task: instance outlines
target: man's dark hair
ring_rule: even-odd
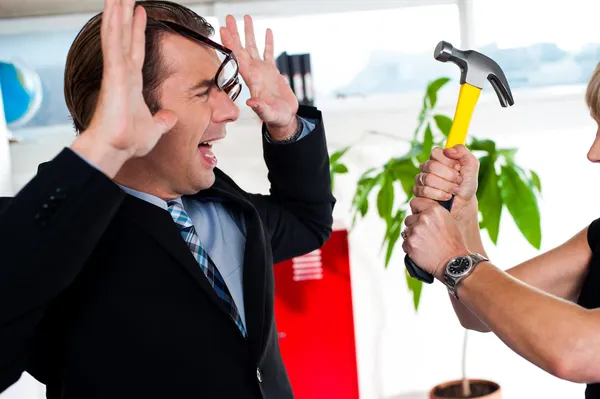
[[[75,129],[79,134],[87,128],[92,118],[96,105],[101,85],[103,65],[100,33],[102,13],[100,13],[89,20],[77,35],[71,47],[67,56],[64,79],[64,91],[66,104],[72,117]],[[158,88],[167,76],[166,67],[162,61],[160,46],[161,36],[170,31],[164,26],[154,23],[149,20],[146,28],[145,51],[145,58],[142,71],[143,77],[143,95],[146,103],[153,114],[161,107],[158,101]],[[136,1],[136,6],[140,5],[144,7],[148,17],[158,20],[165,20],[177,23],[205,36],[210,36],[214,35],[214,29],[205,19],[186,7],[169,1],[161,0],[157,1]]]

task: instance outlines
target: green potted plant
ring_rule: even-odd
[[[419,172],[418,165],[428,159],[434,146],[444,147],[452,122],[452,118],[437,111],[438,91],[451,80],[445,77],[429,82],[424,96],[415,131],[404,153],[390,159],[379,166],[365,171],[359,178],[352,204],[352,226],[372,209],[376,209],[379,217],[385,221],[386,228],[383,234],[382,247],[385,251],[384,267],[388,267],[392,255],[397,248],[398,239],[413,196],[412,191],[416,176]],[[478,157],[480,164],[478,197],[480,221],[480,228],[486,230],[492,242],[497,245],[502,211],[506,208],[525,239],[538,250],[541,244],[541,231],[538,199],[541,194],[541,183],[538,174],[519,165],[514,157],[518,150],[514,148],[500,149],[493,140],[476,138],[470,135],[466,146]],[[430,398],[470,398],[474,397],[494,399],[500,397],[500,385],[490,381],[468,379],[466,375],[467,331],[465,332],[462,360],[462,379],[437,385],[430,391]],[[351,145],[331,154],[332,185],[335,175],[349,172],[347,166],[342,163],[343,157],[352,147]],[[408,288],[412,293],[414,309],[418,310],[423,287],[422,282],[412,278],[405,272]]]

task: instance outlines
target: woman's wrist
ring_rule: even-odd
[[[476,196],[472,196],[474,197],[466,203],[458,213],[454,215],[454,218],[461,228],[465,227],[470,226],[474,223],[478,226],[479,217],[478,206],[478,202]]]

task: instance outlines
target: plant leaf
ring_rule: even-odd
[[[387,221],[391,219],[391,213],[393,205],[394,197],[394,190],[393,186],[392,181],[386,173],[382,185],[377,197],[377,207],[380,217]]]
[[[519,149],[513,148],[509,148],[507,149],[500,149],[496,152],[501,155],[506,159],[508,163],[514,163],[514,157]]]
[[[335,184],[335,175],[333,171],[330,171],[330,185],[332,193],[334,190]]]
[[[414,142],[414,140],[409,151],[405,154],[399,157],[395,157],[391,159],[388,163],[395,162],[404,161],[408,160],[412,162],[412,159],[416,157],[422,153],[423,151],[423,144],[419,142]]]
[[[330,159],[330,164],[334,164],[350,149],[350,145],[346,147],[341,149],[331,154]]]
[[[392,161],[388,166],[389,173],[391,177],[395,180],[400,182],[408,200],[413,194],[411,193],[415,183],[415,177],[419,172],[419,168],[414,165],[411,159],[404,159],[400,158]]]
[[[500,177],[502,198],[520,231],[532,246],[539,250],[541,243],[541,223],[539,210],[536,197],[532,187],[525,182],[513,167],[503,165]]]
[[[541,192],[541,182],[539,176],[532,170],[530,170],[531,176],[531,182],[538,191],[540,194]]]
[[[346,165],[342,164],[336,164],[334,168],[333,167],[333,172],[339,174],[344,174],[348,173],[348,169]]]
[[[478,199],[478,205],[482,218],[479,228],[485,228],[492,242],[496,245],[498,239],[501,216],[503,205],[503,201],[499,186],[499,181],[494,163],[494,155],[480,158],[479,188],[477,193]]]
[[[368,176],[377,169],[372,168],[363,173],[357,184],[356,191],[352,201],[352,206],[355,210],[352,221],[351,228],[355,225],[356,219],[359,213],[363,218],[368,211],[369,205],[368,197],[370,193],[380,180],[381,173],[373,177]]]
[[[433,146],[434,142],[433,135],[429,124],[428,124],[425,131],[424,136],[421,152],[417,157],[418,162],[422,163],[429,159]]]
[[[493,153],[496,152],[496,145],[494,141],[490,140],[481,140],[474,138],[473,138],[469,146],[470,150],[473,151],[484,151],[489,153]]]
[[[437,94],[440,89],[451,80],[447,77],[443,77],[435,80],[431,82],[428,86],[426,91],[426,95],[429,99],[430,104],[430,108],[434,108],[437,102]]]
[[[419,306],[423,283],[419,280],[413,278],[409,275],[407,270],[405,268],[406,281],[409,289],[413,294],[413,303],[415,311],[417,311]]]
[[[384,266],[387,268],[397,241],[400,235],[402,228],[404,219],[406,211],[401,209],[397,211],[397,212],[389,226],[386,233],[387,241],[388,244],[386,253],[385,262]]]
[[[447,116],[439,114],[433,116],[436,123],[437,126],[442,133],[445,137],[448,137],[452,124],[452,119]]]
[[[422,109],[420,112],[418,119],[418,123],[413,134],[413,140],[416,139],[420,132],[425,121],[425,119],[427,112],[426,105],[424,104]]]

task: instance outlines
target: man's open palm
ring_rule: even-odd
[[[264,122],[272,126],[286,126],[294,119],[299,106],[298,101],[293,91],[275,65],[274,54],[274,42],[272,30],[267,29],[266,33],[264,53],[262,59],[259,53],[256,42],[252,18],[248,16],[244,17],[245,48],[242,44],[234,16],[228,15],[226,19],[226,26],[220,29],[222,43],[233,51],[238,60],[241,74],[250,91],[251,98],[247,100],[247,105],[251,107]]]
[[[98,102],[89,129],[105,143],[118,150],[126,151],[135,157],[143,156],[152,150],[162,135],[171,129],[176,122],[176,116],[168,110],[162,110],[152,115],[144,100],[142,92],[143,86],[142,70],[145,54],[145,41],[146,13],[142,6],[137,7],[134,14],[134,0],[106,0],[101,23],[101,36],[103,60],[103,77]]]

